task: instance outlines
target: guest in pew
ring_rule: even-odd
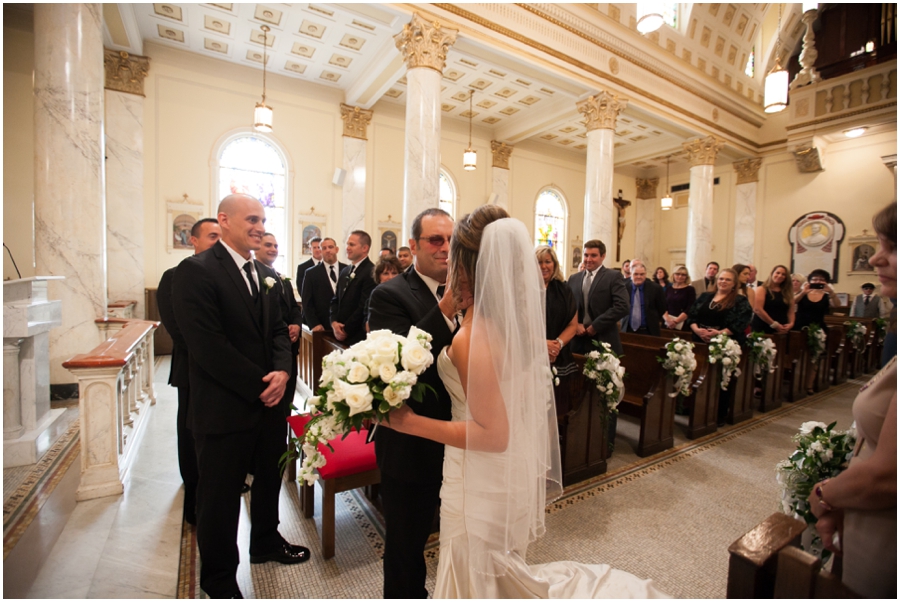
[[[627,259],[622,263],[621,270],[624,279],[630,279],[631,275],[631,260]]]
[[[828,312],[830,306],[835,307],[838,303],[834,290],[830,285],[830,275],[826,270],[816,269],[809,274],[808,281],[802,285],[800,293],[794,296],[796,307],[796,316],[793,330],[801,330],[813,324],[818,324],[821,328],[825,328],[825,316]],[[808,366],[806,384],[807,394],[814,394],[813,384],[816,377],[817,367],[810,362]]]
[[[793,292],[794,296],[798,295],[801,292],[803,284],[805,284],[807,280],[805,276],[801,274],[792,274],[791,276]]]
[[[546,291],[546,332],[548,353],[551,365],[556,371],[559,384],[554,386],[557,420],[562,423],[566,414],[572,409],[571,389],[575,379],[579,378],[578,372],[569,343],[575,335],[578,323],[576,299],[563,278],[558,259],[553,249],[548,246],[539,246],[536,250],[536,255]]]
[[[592,239],[584,243],[583,252],[584,270],[570,276],[568,283],[578,306],[579,323],[575,338],[572,342],[575,353],[585,353],[594,349],[593,341],[608,343],[616,354],[622,354],[622,349],[619,334],[619,321],[628,314],[629,306],[625,281],[619,274],[602,266],[606,256],[606,245],[598,239]]]
[[[687,324],[693,333],[694,341],[708,343],[714,337],[720,334],[727,334],[743,346],[746,339],[745,330],[752,317],[752,309],[747,299],[737,293],[737,274],[729,267],[718,272],[715,292],[702,293],[689,310]]]
[[[851,317],[877,318],[881,316],[881,297],[874,294],[875,288],[874,284],[868,282],[862,285],[862,293],[857,296],[852,306],[850,314]]]
[[[406,246],[398,248],[397,254],[397,258],[401,265],[403,272],[407,269],[412,265],[413,261],[413,256],[410,248]]]
[[[751,325],[752,330],[769,334],[785,334],[793,328],[795,319],[795,307],[793,294],[787,283],[789,271],[784,265],[778,265],[773,270],[765,283],[755,288],[753,294],[755,298],[754,309],[754,315]]]
[[[707,263],[704,279],[703,277],[691,283],[698,297],[705,292],[715,291],[716,281],[716,277],[719,270],[719,264],[714,261]]]
[[[654,281],[661,287],[666,291],[671,285],[668,272],[662,267],[658,267],[654,273]]]
[[[748,283],[750,280],[750,275],[751,271],[749,266],[742,264],[736,264],[731,268],[738,276],[737,291],[739,295],[743,296],[751,302],[751,307],[753,304],[753,299],[750,297]]]
[[[757,280],[758,271],[755,265],[749,263],[748,267],[750,270],[748,281],[748,288],[755,290],[757,287],[762,286],[763,282]]]
[[[853,416],[856,422],[858,439],[849,467],[838,476],[815,484],[808,500],[811,511],[818,517],[817,528],[826,548],[843,555],[842,582],[851,590],[863,597],[897,599],[897,417],[896,358],[894,358],[861,389],[853,404]],[[874,216],[873,224],[880,243],[878,252],[869,259],[881,282],[882,294],[890,298],[896,298],[897,261],[896,247],[897,203],[893,203]],[[896,320],[894,316],[890,329],[896,332]],[[840,543],[834,541],[835,533],[840,533]]]
[[[383,247],[379,253],[379,259],[382,259],[390,257],[395,257],[394,250],[389,247]]]
[[[630,303],[630,312],[622,320],[622,331],[660,336],[660,325],[662,317],[666,312],[665,295],[663,288],[646,278],[646,268],[642,263],[632,262],[631,272],[633,277],[625,283]]]
[[[690,284],[690,276],[686,266],[679,266],[672,275],[673,283],[666,290],[666,312],[662,315],[666,328],[678,330],[682,330],[688,317],[688,312],[696,299],[696,291]]]
[[[383,257],[378,260],[373,270],[373,275],[376,285],[386,282],[399,275],[403,270],[400,261],[395,257]],[[366,333],[370,331],[368,323],[369,305],[371,297],[365,301],[364,314],[366,321]]]

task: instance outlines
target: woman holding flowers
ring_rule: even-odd
[[[815,484],[809,498],[810,509],[818,517],[817,528],[826,548],[843,555],[842,582],[856,593],[864,597],[897,598],[897,408],[896,361],[895,357],[862,388],[853,405],[853,414],[857,427],[857,443],[849,467],[838,476]],[[879,240],[879,251],[868,261],[875,269],[882,286],[881,294],[893,299],[897,297],[896,203],[892,203],[874,217],[873,224]],[[840,532],[839,540],[833,536]]]
[[[738,275],[733,269],[725,268],[718,273],[715,291],[701,294],[689,311],[687,323],[693,333],[694,342],[709,343],[712,338],[721,334],[726,334],[742,345],[745,340],[745,332],[752,315],[752,309],[747,298],[738,294]]]
[[[528,544],[544,533],[545,504],[561,493],[561,470],[544,315],[545,290],[527,228],[496,205],[483,205],[456,223],[450,246],[450,287],[462,307],[468,307],[451,345],[443,349],[437,359],[438,370],[453,402],[451,423],[414,414],[407,406],[391,411],[388,427],[445,444],[441,511],[440,556],[433,598],[515,598],[538,597],[582,598],[603,595],[611,597],[652,597],[661,595],[651,583],[605,565],[558,562],[532,566],[525,561]]]

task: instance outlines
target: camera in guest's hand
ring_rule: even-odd
[[[825,288],[825,284],[823,283],[811,283],[809,286],[810,289],[818,289],[820,290]]]

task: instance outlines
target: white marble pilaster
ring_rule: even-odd
[[[757,196],[758,182],[751,182],[736,185],[734,249],[734,263],[749,265],[754,264],[754,252]]]
[[[346,241],[351,232],[355,230],[365,230],[366,150],[367,141],[363,139],[343,136],[343,168],[346,172],[343,187],[343,208],[342,227],[343,237],[340,242]]]
[[[14,338],[4,338],[3,345],[4,354],[3,363],[3,440],[18,438],[25,430],[22,423],[20,399],[19,349],[22,339]]]
[[[105,94],[106,173],[107,240],[108,296],[110,300],[136,300],[135,317],[144,317],[144,236],[143,185],[143,110],[144,100],[142,96],[106,89]]]
[[[440,138],[441,134],[440,90],[442,74],[432,68],[421,67],[407,70],[407,91],[404,178],[404,200],[402,220],[402,232],[409,232],[413,220],[422,210],[439,207]]]
[[[713,198],[714,172],[714,165],[697,165],[690,168],[690,185],[686,251],[686,267],[691,275],[703,274],[706,263],[715,260],[712,256]]]
[[[614,129],[599,128],[587,132],[587,146],[586,179],[583,240],[599,239],[606,245],[608,254],[614,249],[614,218],[615,210],[613,202],[613,177],[614,165],[613,161]]]
[[[72,376],[60,366],[69,357],[92,348],[99,339],[94,319],[106,316],[107,295],[106,268],[106,217],[104,197],[104,168],[103,101],[104,75],[101,8],[99,4],[39,4],[34,9],[35,52],[34,57],[35,216],[36,273],[65,276],[66,280],[51,282],[50,297],[62,300],[62,326],[50,332],[50,363],[51,383],[72,383]]]
[[[496,195],[495,204],[505,209],[509,210],[509,201],[508,197],[509,191],[509,170],[497,167],[492,167],[492,192]]]
[[[656,211],[659,200],[654,198],[636,200],[636,214],[634,258],[641,259],[647,266],[658,262],[654,262],[655,256],[655,231]]]

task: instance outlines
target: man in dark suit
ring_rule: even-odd
[[[260,248],[266,214],[260,202],[247,195],[237,194],[226,197],[219,205],[218,218],[223,238],[204,253],[185,259],[177,268],[173,281],[174,314],[188,347],[191,394],[188,423],[194,434],[199,472],[197,492],[197,539],[202,563],[200,585],[210,597],[242,597],[235,578],[240,555],[236,544],[240,511],[240,493],[247,473],[253,473],[251,508],[250,559],[253,564],[271,561],[292,564],[309,560],[309,549],[287,543],[278,532],[278,508],[281,477],[278,462],[284,451],[284,415],[279,407],[289,375],[291,356],[287,327],[281,315],[276,273],[251,259],[251,252]]]
[[[702,294],[715,288],[716,282],[716,277],[719,270],[719,264],[713,261],[708,263],[706,267],[705,277],[694,281],[691,283],[695,290],[698,298]]]
[[[641,263],[633,262],[631,266],[631,279],[625,282],[631,309],[629,313],[622,321],[623,331],[660,336],[660,321],[666,310],[665,296],[662,287],[646,278],[646,267]]]
[[[187,424],[187,419],[190,391],[188,350],[175,318],[172,296],[172,282],[177,266],[164,271],[157,290],[157,303],[161,321],[172,338],[173,346],[168,384],[178,389],[178,405],[176,427],[179,467],[185,489],[183,511],[184,520],[196,526],[196,490],[198,479],[197,463],[193,435]],[[198,254],[213,246],[219,239],[221,231],[215,218],[204,218],[196,222],[191,229],[190,243],[194,248],[194,255]]]
[[[583,252],[584,270],[572,275],[568,281],[578,306],[578,316],[579,322],[573,342],[573,351],[577,353],[585,353],[594,349],[591,340],[609,343],[616,354],[622,354],[618,325],[619,320],[627,315],[629,309],[628,298],[625,286],[625,280],[619,272],[610,270],[602,266],[606,253],[606,246],[601,240],[593,239],[585,242]]]
[[[331,302],[336,293],[339,274],[347,265],[337,261],[338,248],[333,238],[324,238],[321,243],[322,261],[316,266],[308,269],[303,279],[303,287],[301,291],[301,297],[303,304],[303,322],[313,331],[331,330],[331,321],[330,316]]]
[[[381,474],[381,491],[386,528],[384,561],[384,598],[426,598],[428,593],[425,587],[426,567],[423,554],[438,504],[442,477],[444,446],[433,441],[401,433],[388,428],[377,428],[375,436],[376,455]],[[431,334],[434,363],[418,379],[434,388],[437,398],[429,391],[422,403],[410,403],[409,407],[417,414],[443,420],[450,420],[450,398],[438,374],[436,359],[441,350],[450,343],[456,327],[456,307],[449,288],[445,289],[447,275],[450,238],[453,230],[453,221],[447,213],[439,209],[427,209],[414,219],[409,244],[415,257],[413,267],[375,289],[370,299],[368,320],[371,331],[386,329],[405,336],[414,325]]]
[[[285,394],[280,405],[286,416],[290,415],[290,406],[293,401],[298,374],[298,360],[302,320],[300,308],[296,300],[290,278],[278,273],[278,280],[276,287],[279,292],[280,307],[282,316],[288,327],[292,358],[290,377],[285,388]],[[272,270],[278,257],[278,243],[274,235],[266,232],[263,237],[260,250],[254,253],[255,258]]]
[[[364,309],[366,303],[376,285],[373,274],[374,264],[367,258],[372,238],[364,231],[356,230],[349,235],[344,247],[350,264],[342,270],[338,279],[336,294],[331,301],[330,319],[334,337],[347,345],[351,345],[364,339],[366,335]]]
[[[312,237],[309,242],[312,255],[311,258],[298,265],[296,279],[297,292],[303,291],[303,281],[306,271],[322,262],[322,257],[321,244],[323,239],[320,237]]]

